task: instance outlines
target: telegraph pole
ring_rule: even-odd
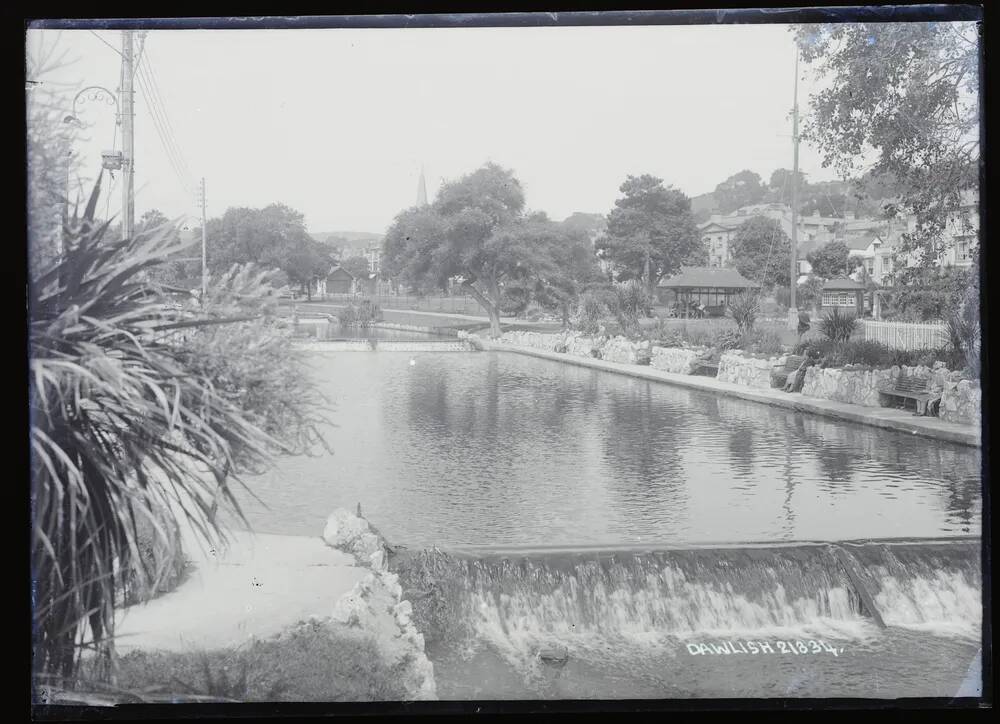
[[[792,114],[793,124],[793,167],[791,208],[792,220],[791,251],[790,301],[788,320],[790,328],[797,329],[798,325],[798,314],[796,298],[798,272],[797,253],[798,231],[798,196],[799,140],[797,95],[799,51],[796,44],[795,71]]]
[[[208,277],[207,270],[207,232],[206,228],[207,224],[205,180],[203,176],[200,185],[200,199],[202,222],[201,234],[202,238],[202,275],[201,294],[202,306],[207,298],[207,281]]]
[[[122,161],[123,173],[122,229],[123,239],[132,238],[134,227],[134,72],[133,40],[132,31],[122,30],[122,85],[119,91],[119,105],[121,109],[123,148],[123,157]]]

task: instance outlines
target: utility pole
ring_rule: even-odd
[[[202,306],[207,298],[207,281],[208,277],[207,268],[207,236],[206,191],[205,180],[203,176],[200,185],[200,199],[202,222],[201,234],[202,238],[202,273],[201,294]]]
[[[119,91],[119,103],[122,121],[123,157],[122,162],[123,174],[122,229],[123,239],[132,238],[134,227],[134,97],[133,38],[131,30],[122,30],[122,85]]]
[[[798,271],[797,254],[798,232],[798,181],[799,165],[798,161],[799,153],[798,111],[797,98],[798,68],[799,52],[796,44],[795,72],[793,96],[793,108],[792,112],[793,126],[793,170],[791,203],[792,233],[791,237],[790,302],[788,317],[788,321],[790,329],[798,329],[798,314],[796,298]]]

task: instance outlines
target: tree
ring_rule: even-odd
[[[550,261],[550,249],[535,244],[537,237],[533,225],[551,223],[538,220],[527,221],[524,217],[524,195],[520,184],[511,171],[491,162],[479,169],[443,186],[432,206],[406,210],[397,216],[384,241],[385,261],[388,272],[419,288],[446,288],[449,279],[460,278],[462,287],[477,300],[489,316],[492,336],[500,336],[501,285],[508,282],[536,278],[547,268]]]
[[[797,298],[797,304],[801,310],[808,309],[819,309],[821,301],[824,280],[818,276],[810,275],[803,283],[798,285],[796,294]]]
[[[333,250],[327,246],[313,239],[307,235],[298,235],[295,240],[287,243],[281,248],[277,260],[278,266],[286,275],[289,282],[300,286],[307,294],[307,298],[311,300],[312,283],[329,272],[333,264]]]
[[[971,268],[949,267],[944,268],[915,266],[903,268],[896,273],[893,286],[889,296],[890,306],[886,316],[915,321],[938,321],[947,319],[952,312],[961,307],[971,288],[975,288],[978,282],[978,264]]]
[[[716,186],[714,195],[721,212],[725,214],[731,213],[742,207],[759,203],[764,200],[767,190],[758,174],[748,170],[743,170],[731,176]]]
[[[149,270],[149,278],[169,289],[186,291],[201,286],[201,260],[191,261],[190,257],[200,256],[200,243],[197,247],[193,244],[183,245],[180,229],[159,210],[152,209],[145,212],[136,223],[136,234],[166,234],[169,241],[179,249],[172,254],[161,264]],[[107,236],[111,239],[120,239],[120,230],[113,230]]]
[[[761,216],[754,216],[741,225],[734,236],[732,248],[732,259],[737,270],[747,279],[760,283],[764,288],[776,285],[788,286],[790,282],[791,250],[791,242],[777,221]]]
[[[284,271],[291,282],[298,285],[309,294],[312,282],[326,274],[332,265],[334,249],[315,240],[306,230],[303,214],[282,204],[275,203],[260,209],[237,207],[227,209],[222,217],[209,220],[207,226],[209,269],[215,272],[227,270],[234,264],[254,264],[266,268],[276,268]]]
[[[578,302],[581,294],[588,286],[603,281],[602,276],[589,234],[582,228],[567,228],[565,221],[560,224],[548,223],[526,228],[522,233],[534,236],[534,241],[539,247],[548,246],[551,254],[551,263],[545,265],[544,273],[538,278],[533,297],[542,306],[559,311],[564,326],[568,326],[571,312]]]
[[[218,545],[225,534],[213,516],[213,503],[221,495],[243,517],[226,481],[260,470],[275,453],[298,453],[318,442],[317,396],[290,343],[289,331],[278,326],[270,312],[275,296],[262,275],[245,266],[215,279],[199,310],[176,310],[144,273],[178,250],[167,229],[124,240],[103,238],[109,225],[93,223],[101,177],[82,217],[70,219],[64,251],[33,268],[29,288],[29,377],[32,510],[33,672],[71,678],[76,671],[86,630],[107,659],[114,632],[116,599],[122,594],[126,574],[139,564],[139,528],[145,523],[170,550],[178,541],[169,531],[184,517],[208,545]],[[178,332],[188,337],[181,344],[172,337]],[[156,574],[138,567],[144,577]]]
[[[813,70],[823,85],[810,99],[811,114],[806,121],[802,136],[823,151],[824,165],[836,167],[843,178],[858,176],[864,158],[875,157],[865,177],[890,178],[898,185],[899,199],[883,206],[886,214],[913,213],[917,228],[903,235],[903,252],[915,252],[922,267],[935,265],[949,216],[959,209],[963,192],[977,190],[980,158],[979,127],[979,31],[975,23],[868,23],[800,26],[793,29],[804,60]]]
[[[674,275],[684,264],[703,264],[707,259],[707,251],[702,243],[691,209],[690,199],[680,191],[670,186],[664,187],[662,179],[646,174],[638,177],[628,176],[620,188],[623,196],[617,200],[608,217],[606,234],[598,240],[598,249],[620,269],[619,278],[623,280],[634,278],[642,279],[650,291],[664,276]]]
[[[843,241],[835,240],[821,246],[810,252],[807,256],[807,260],[812,268],[813,273],[824,279],[846,276],[862,262],[858,259],[850,257],[848,248]]]
[[[364,280],[368,278],[369,272],[369,264],[367,259],[362,256],[352,256],[341,261],[341,267],[350,273],[354,278]]]

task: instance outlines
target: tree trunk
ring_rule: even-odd
[[[477,301],[486,311],[490,322],[490,334],[491,338],[497,338],[501,336],[498,290],[495,282],[491,287],[496,301],[490,299],[479,289],[466,280],[462,285]]]

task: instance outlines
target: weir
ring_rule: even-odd
[[[825,630],[847,638],[865,637],[883,627],[902,627],[976,638],[981,625],[980,539],[958,539],[821,542],[656,548],[652,547],[495,549],[469,547],[450,550],[402,551],[392,562],[428,642],[456,637],[506,639],[508,643],[558,640],[587,634],[633,636],[753,635],[775,630]]]

